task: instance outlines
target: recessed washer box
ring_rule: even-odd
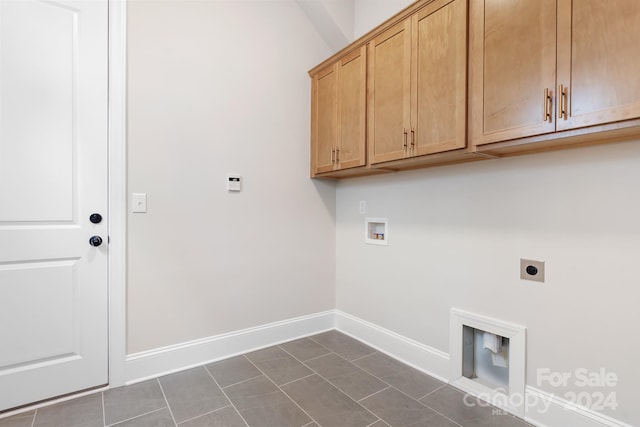
[[[389,234],[388,223],[388,219],[384,218],[365,218],[365,244],[388,245]]]

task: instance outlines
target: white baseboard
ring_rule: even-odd
[[[449,354],[415,341],[389,330],[336,309],[335,314],[335,324],[336,329],[420,370],[449,384],[449,375],[451,370]],[[525,420],[538,427],[634,427],[584,407],[578,407],[564,400],[530,386],[526,386],[525,391],[527,402],[536,402],[526,407]]]
[[[336,329],[361,341],[399,360],[444,382],[448,382],[448,378],[450,370],[449,355],[446,353],[408,338],[387,329],[341,311],[335,310],[335,321]]]
[[[130,384],[234,356],[240,354],[329,330],[336,329],[436,378],[447,383],[451,369],[449,354],[413,340],[367,321],[338,310],[331,310],[323,312],[273,323],[166,347],[129,355],[126,359],[126,382]],[[526,406],[525,420],[538,427],[634,427],[587,408],[576,406],[565,400],[528,385],[525,391],[526,399],[530,404]]]
[[[272,323],[165,347],[128,355],[125,362],[126,366],[126,384],[131,384],[226,358],[303,337],[333,329],[335,325],[335,314],[333,309],[328,311]]]
[[[539,427],[562,427],[566,426],[577,427],[633,427],[630,425],[587,408],[575,405],[566,400],[533,387],[527,386],[525,391],[527,400],[525,420]]]

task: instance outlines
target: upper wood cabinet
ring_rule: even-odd
[[[407,156],[409,146],[408,135],[411,130],[410,116],[411,94],[411,19],[406,19],[373,39],[370,44],[369,85],[370,85],[368,119],[370,146],[369,159],[372,164],[386,161],[399,159]]]
[[[312,76],[312,129],[311,160],[312,176],[319,174],[362,166],[366,164],[366,46],[362,46],[321,70]]]
[[[613,2],[594,0],[558,0],[558,71],[557,80],[558,114],[557,129],[561,130],[612,122],[640,117],[640,0],[617,0]]]
[[[591,0],[477,0],[470,3],[470,104],[471,144],[479,145],[624,120],[640,117],[640,80],[636,77],[640,62],[640,4],[637,0],[618,0],[614,3]]]
[[[373,164],[463,148],[466,144],[467,0],[437,0],[428,4],[409,17],[373,38],[370,43],[368,113],[369,149],[369,162]]]

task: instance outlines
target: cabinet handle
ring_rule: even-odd
[[[407,133],[408,135],[406,128],[403,128],[403,150],[407,150]]]
[[[415,131],[412,127],[411,129],[411,148],[413,151],[415,144]]]
[[[335,161],[337,165],[339,162],[339,152],[340,150],[337,146],[335,149]]]
[[[334,159],[335,147],[331,147],[331,163],[334,164]]]
[[[550,124],[552,121],[552,114],[551,114],[553,106],[553,96],[552,91],[551,91],[547,88],[545,88],[544,95],[544,114],[543,121],[548,121]]]
[[[559,113],[558,117],[562,119],[563,117],[566,121],[568,117],[567,108],[567,99],[568,93],[567,89],[569,89],[563,85],[560,85],[559,89],[560,103]]]

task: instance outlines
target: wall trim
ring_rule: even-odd
[[[442,351],[426,345],[377,325],[336,309],[335,314],[336,329],[361,341],[380,351],[393,357],[415,368],[444,382],[448,382],[449,366],[449,355]]]
[[[133,354],[126,356],[126,384],[131,384],[208,363],[300,338],[334,329],[335,325],[335,314],[333,309],[323,312],[294,318],[245,329]]]
[[[126,0],[108,0],[108,32],[108,88],[108,217],[109,252],[108,263],[108,272],[109,372],[108,378],[110,387],[124,386],[125,380],[126,335],[126,247],[127,243],[126,228],[127,182],[126,163]]]
[[[525,420],[539,427],[562,427],[566,426],[579,427],[634,427],[629,424],[623,422],[585,407],[576,405],[562,398],[531,386],[526,386],[526,409]]]

